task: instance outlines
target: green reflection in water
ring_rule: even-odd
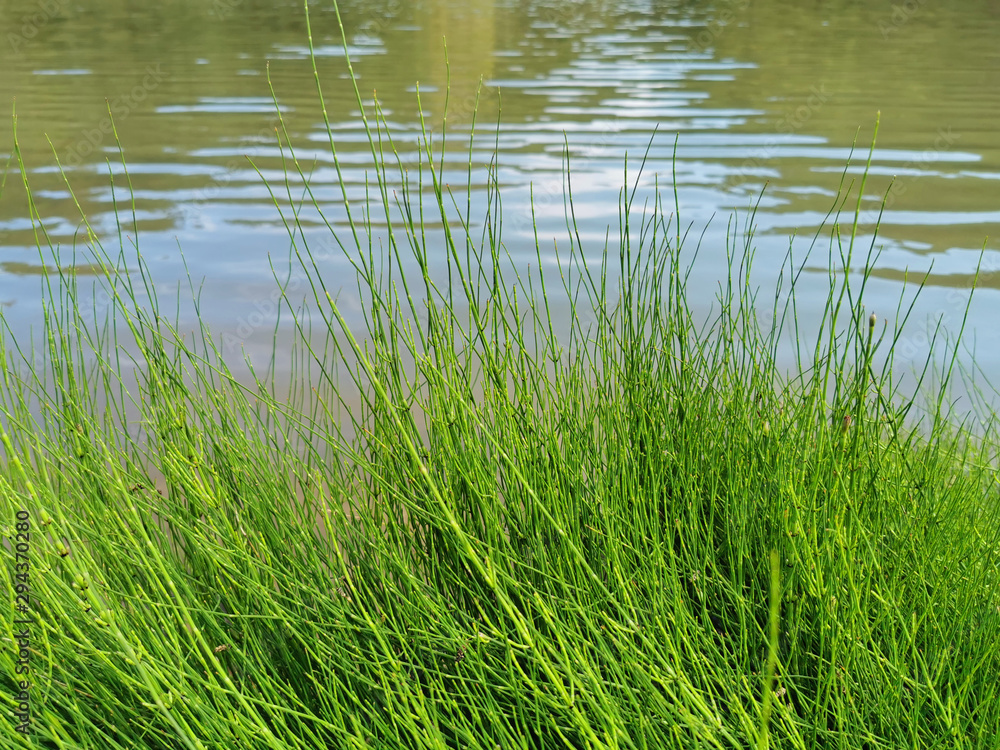
[[[891,189],[879,235],[899,250],[879,275],[899,279],[909,266],[953,249],[978,250],[1000,225],[1000,52],[1000,21],[993,2],[918,3],[910,15],[887,4],[831,3],[805,4],[784,0],[696,2],[538,2],[532,1],[341,2],[354,67],[365,90],[375,92],[401,146],[411,147],[418,117],[415,87],[431,124],[442,116],[450,75],[451,145],[459,155],[480,81],[487,83],[479,121],[495,123],[498,87],[502,100],[501,181],[519,186],[550,181],[560,190],[564,135],[570,141],[593,235],[617,221],[614,196],[625,149],[636,155],[657,125],[665,136],[651,166],[668,175],[673,133],[680,132],[679,179],[684,202],[706,217],[746,208],[767,182],[758,240],[780,261],[790,232],[808,233],[825,215],[856,132],[865,144],[878,109],[883,123],[864,208],[873,225],[882,196]],[[40,212],[54,241],[69,244],[80,228],[80,214],[54,166],[53,147],[67,167],[73,190],[98,233],[112,237],[119,219],[127,232],[157,247],[150,267],[159,274],[175,273],[177,234],[196,275],[240,274],[255,282],[269,277],[266,253],[283,251],[257,230],[274,226],[276,212],[246,156],[272,177],[282,166],[273,140],[277,122],[266,79],[269,71],[289,133],[303,160],[312,163],[315,186],[327,190],[335,223],[338,191],[319,128],[321,116],[306,55],[302,3],[219,0],[209,3],[179,0],[137,5],[117,0],[85,4],[0,0],[0,104],[17,99],[20,139]],[[368,160],[330,6],[313,17],[324,89],[349,183],[361,192]],[[18,269],[35,241],[20,180],[10,180],[0,202],[0,259]],[[107,109],[111,108],[137,195],[134,227]],[[524,211],[524,197],[508,193],[509,217]],[[10,128],[0,128],[0,158],[11,150]],[[540,229],[558,234],[562,217],[556,212]],[[111,194],[106,158],[117,175]]]

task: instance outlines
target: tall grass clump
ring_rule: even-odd
[[[868,270],[855,276],[855,231],[830,236],[830,286],[818,329],[801,328],[794,289],[802,268],[790,267],[770,304],[749,286],[752,234],[730,248],[731,269],[708,316],[692,309],[675,192],[639,207],[634,187],[623,189],[619,235],[589,264],[567,195],[568,240],[558,277],[517,269],[502,244],[500,198],[494,178],[484,216],[441,185],[442,160],[425,129],[423,157],[406,173],[377,111],[368,129],[376,178],[367,204],[350,205],[352,232],[337,234],[365,302],[363,332],[348,324],[317,264],[296,208],[274,198],[310,287],[309,310],[285,298],[295,331],[293,388],[283,396],[266,375],[240,380],[206,325],[190,337],[161,309],[141,257],[92,245],[112,308],[94,317],[64,256],[45,280],[43,352],[4,334],[0,490],[4,537],[12,537],[18,510],[31,516],[31,736],[20,735],[13,719],[0,725],[2,746],[77,748],[993,748],[1000,733],[1000,595],[997,590],[1000,535],[991,425],[980,438],[944,419],[944,390],[921,422],[897,387],[892,358],[908,310],[893,310],[889,327],[863,306]],[[17,710],[16,651],[10,617],[3,624],[3,709]],[[4,541],[5,592],[15,612],[15,555]],[[798,344],[790,372],[778,352],[791,333]],[[288,141],[288,183],[305,178]],[[41,253],[54,253],[39,223]],[[377,243],[375,212],[387,227]]]

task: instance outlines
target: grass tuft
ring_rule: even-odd
[[[853,280],[839,269],[857,267],[854,236],[831,235],[826,309],[816,331],[800,330],[794,287],[803,269],[789,262],[768,312],[751,285],[752,235],[729,249],[730,271],[707,318],[692,309],[676,192],[639,209],[633,188],[622,192],[620,234],[589,264],[567,195],[568,243],[556,275],[518,269],[501,242],[502,214],[495,167],[484,216],[446,189],[426,126],[422,161],[405,172],[378,110],[367,127],[377,174],[368,203],[351,205],[351,231],[335,237],[354,268],[365,307],[360,333],[337,304],[294,209],[277,197],[304,174],[284,133],[288,181],[270,187],[311,294],[307,311],[285,295],[295,375],[288,394],[255,369],[242,380],[206,326],[188,336],[162,312],[141,255],[93,244],[85,251],[113,305],[103,318],[88,311],[73,271],[39,229],[39,252],[57,256],[45,283],[43,352],[24,349],[8,330],[2,336],[0,515],[4,537],[14,537],[16,512],[30,516],[32,737],[22,738],[12,720],[0,725],[4,747],[117,748],[992,748],[1000,731],[1000,576],[993,432],[974,438],[942,417],[949,368],[929,420],[917,421],[893,374],[893,352],[908,314],[900,308],[891,329],[862,305],[875,249]],[[2,655],[4,710],[17,711],[17,648]],[[14,613],[18,566],[14,542],[4,542],[5,593]],[[421,196],[430,194],[443,230],[435,239]],[[791,374],[780,364],[789,333],[797,344]]]

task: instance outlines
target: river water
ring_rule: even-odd
[[[588,256],[598,258],[609,226],[614,240],[627,153],[631,181],[648,146],[643,189],[658,181],[671,203],[675,175],[683,226],[702,242],[691,298],[707,307],[728,272],[726,240],[755,204],[756,282],[771,290],[788,251],[807,268],[801,281],[805,302],[826,292],[828,238],[805,254],[845,180],[860,179],[878,117],[878,137],[861,206],[858,247],[867,248],[884,198],[877,257],[865,306],[892,321],[906,279],[927,284],[897,351],[904,362],[922,362],[933,327],[957,333],[978,262],[983,262],[966,338],[987,381],[1000,382],[1000,21],[997,2],[799,3],[786,0],[591,2],[449,0],[341,2],[350,55],[371,118],[376,97],[405,160],[416,150],[421,110],[429,126],[438,128],[449,96],[447,181],[465,194],[473,104],[480,101],[472,181],[473,203],[481,204],[494,147],[504,211],[504,243],[516,262],[534,263],[536,251],[528,201],[533,192],[544,264],[553,263],[553,240],[566,243],[563,188],[567,152],[581,239]],[[16,118],[18,140],[39,219],[33,222],[13,154],[13,127],[0,127],[0,164],[9,163],[0,203],[0,304],[15,333],[38,327],[42,300],[40,240],[58,247],[63,265],[71,264],[73,249],[96,239],[112,252],[142,253],[158,292],[170,299],[189,276],[202,291],[201,316],[231,349],[270,356],[278,277],[288,278],[290,241],[278,213],[306,200],[303,180],[285,181],[274,129],[282,122],[314,194],[334,228],[345,229],[340,180],[353,200],[361,199],[374,174],[331,3],[310,9],[320,77],[343,173],[335,171],[308,55],[305,15],[300,2],[229,0],[150,3],[0,0],[0,101]],[[354,284],[320,217],[308,209],[300,217],[324,271],[350,310]],[[134,215],[118,149],[121,143],[134,197]],[[59,176],[56,153],[73,190]]]

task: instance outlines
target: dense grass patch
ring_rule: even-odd
[[[34,357],[3,337],[1,509],[4,538],[14,537],[17,510],[30,515],[32,737],[26,742],[11,719],[0,725],[3,746],[93,748],[803,748],[994,747],[1000,732],[1000,601],[997,566],[1000,536],[991,426],[976,440],[941,417],[944,392],[921,424],[896,389],[891,360],[906,310],[887,327],[862,306],[867,275],[849,284],[854,235],[831,238],[829,294],[819,330],[798,331],[794,295],[779,295],[763,327],[757,312],[768,309],[748,285],[753,240],[731,249],[732,269],[707,320],[691,310],[676,204],[637,206],[623,190],[620,232],[597,265],[587,264],[571,220],[561,275],[517,272],[501,243],[499,195],[494,191],[484,216],[470,216],[441,184],[434,152],[404,177],[377,118],[370,138],[379,180],[343,242],[365,300],[366,331],[356,336],[329,293],[294,214],[283,216],[312,291],[311,318],[286,299],[298,322],[294,361],[302,363],[290,397],[263,377],[241,384],[208,329],[184,337],[160,310],[140,257],[90,248],[114,305],[103,321],[88,314],[71,271],[47,276],[43,369],[19,367]],[[16,709],[16,657],[9,617],[3,626],[3,708]],[[419,194],[431,193],[445,230],[444,248],[429,248]],[[779,363],[779,347],[790,330],[798,333],[797,365],[789,375]],[[4,540],[5,593],[15,612],[15,547]],[[384,247],[374,244],[369,211],[381,211],[392,230]],[[337,408],[344,387],[361,395],[351,412]],[[348,363],[351,383],[332,378],[337,363]]]

